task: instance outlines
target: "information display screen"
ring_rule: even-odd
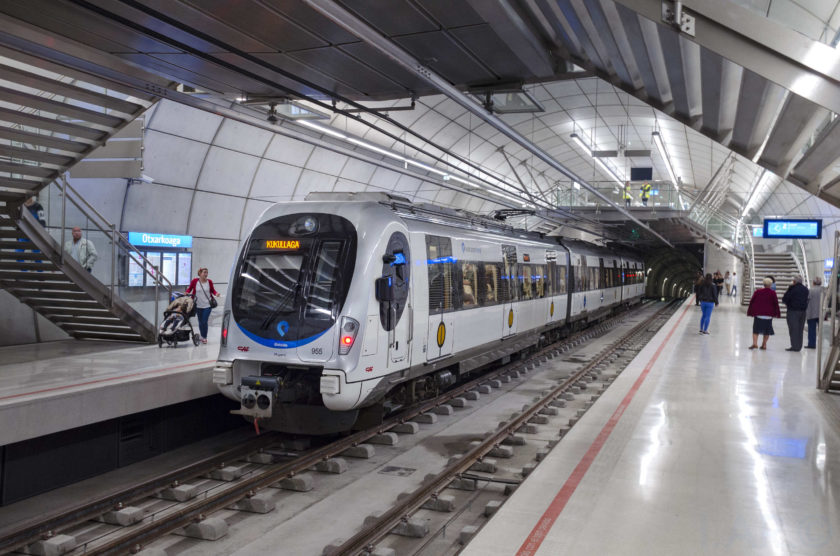
[[[812,220],[798,219],[792,220],[770,219],[765,219],[763,227],[763,238],[809,239],[820,239],[822,235],[822,219]]]

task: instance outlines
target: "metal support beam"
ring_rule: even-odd
[[[465,94],[457,89],[439,75],[429,69],[397,45],[377,32],[367,24],[332,0],[304,0],[305,3],[338,25],[355,35],[399,65],[410,71],[432,85],[461,106],[479,117],[513,141],[568,178],[581,184],[603,201],[623,214],[669,246],[674,247],[668,240],[656,232],[626,210],[615,203],[580,177],[528,140],[499,118],[488,113]]]
[[[731,61],[807,99],[836,113],[840,113],[840,53],[828,45],[810,39],[793,30],[727,0],[684,0],[682,10],[688,10],[695,18],[695,35],[685,37]],[[625,6],[640,16],[662,25],[662,0],[614,0],[617,4]]]

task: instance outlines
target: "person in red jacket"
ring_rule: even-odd
[[[763,335],[763,341],[760,349],[765,350],[769,336],[774,334],[772,326],[772,318],[781,318],[780,309],[776,292],[771,288],[772,282],[771,278],[767,277],[763,281],[763,287],[755,292],[750,301],[747,314],[754,317],[753,327],[752,344],[749,348],[751,350],[758,348],[757,341],[759,334]]]
[[[220,295],[215,289],[212,280],[208,279],[208,268],[199,268],[197,278],[193,279],[186,291],[186,294],[191,296],[195,301],[196,313],[198,320],[201,339],[202,343],[207,343],[208,323],[209,317],[213,307],[217,305],[216,298]]]

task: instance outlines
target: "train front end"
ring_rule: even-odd
[[[241,403],[238,413],[268,429],[305,434],[324,434],[349,429],[356,420],[357,411],[329,411],[323,404],[320,385],[323,369],[334,366],[352,349],[360,330],[360,320],[342,314],[354,274],[358,240],[353,216],[317,211],[319,207],[297,204],[271,208],[261,219],[244,245],[232,273],[223,319],[221,348],[213,379],[224,395]]]

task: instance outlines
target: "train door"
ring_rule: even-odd
[[[502,245],[503,265],[503,274],[502,278],[503,288],[502,337],[510,336],[516,333],[518,325],[518,306],[517,301],[519,296],[520,286],[520,281],[517,260],[516,247],[509,245]]]
[[[606,270],[604,260],[603,258],[598,258],[598,268],[596,272],[597,276],[598,285],[599,293],[599,307],[605,305],[605,294],[607,285],[606,282]]]
[[[408,365],[407,359],[410,350],[412,319],[410,303],[411,261],[408,240],[402,232],[394,232],[389,239],[385,253],[382,257],[383,266],[377,289],[377,297],[380,307],[379,322],[387,334],[388,356],[387,366],[399,368]]]
[[[426,346],[426,360],[434,360],[452,354],[454,339],[454,312],[460,304],[459,295],[455,274],[456,270],[452,254],[451,239],[437,236],[426,236],[429,286],[429,319]]]
[[[612,269],[608,270],[611,273],[610,284],[613,294],[613,302],[620,302],[620,297],[621,285],[618,278],[620,273],[619,264],[617,260],[613,258],[613,262]]]
[[[549,301],[548,306],[548,315],[547,322],[553,322],[559,320],[560,312],[561,308],[557,305],[555,297],[559,291],[557,262],[556,261],[557,256],[555,251],[551,250],[546,250],[546,276],[545,281],[546,293],[546,297]]]

